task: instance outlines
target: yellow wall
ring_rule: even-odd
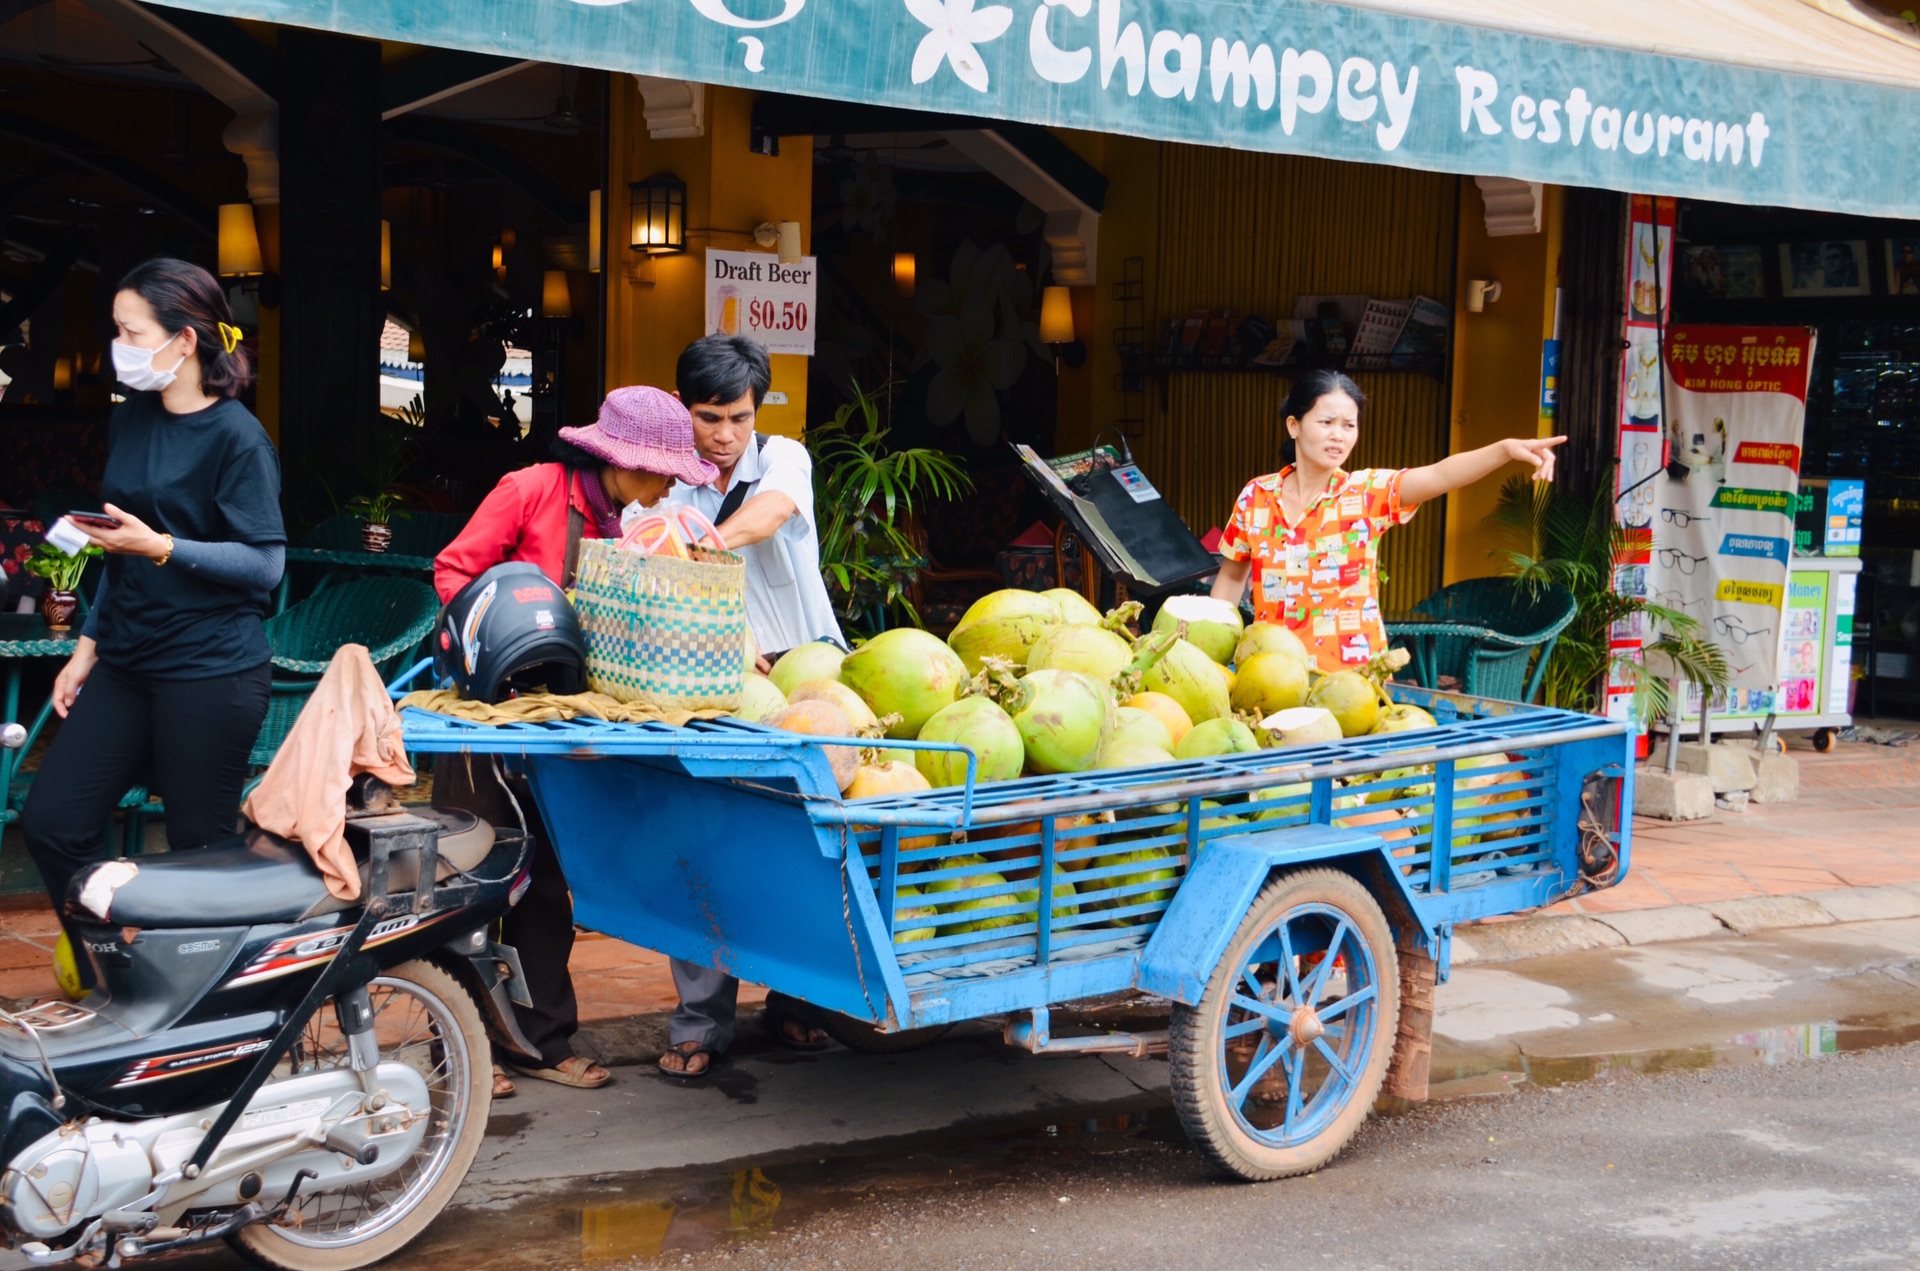
[[[1508,437],[1548,435],[1548,423],[1539,417],[1542,342],[1552,336],[1555,290],[1558,284],[1564,190],[1549,185],[1544,192],[1541,234],[1489,238],[1481,195],[1473,181],[1460,181],[1458,289],[1455,311],[1451,450],[1458,454]],[[1484,523],[1497,503],[1501,483],[1520,469],[1512,468],[1447,498],[1445,572],[1447,582],[1501,573],[1501,564],[1493,555],[1506,541]],[[1466,311],[1466,292],[1470,279],[1499,280],[1503,295],[1477,315]]]
[[[1085,134],[1067,134],[1069,143],[1103,168],[1111,183],[1100,227],[1098,285],[1091,298],[1093,329],[1078,328],[1090,349],[1081,417],[1068,415],[1077,402],[1063,375],[1060,449],[1083,445],[1123,412],[1113,332],[1122,312],[1112,293],[1129,255],[1144,258],[1146,346],[1157,348],[1166,320],[1198,308],[1289,318],[1297,294],[1425,295],[1445,302],[1452,296],[1458,178],[1383,167],[1106,137],[1096,160]],[[1233,500],[1248,479],[1276,469],[1283,430],[1278,410],[1291,384],[1285,377],[1257,372],[1184,371],[1148,377],[1144,402],[1145,422],[1132,445],[1150,478],[1196,533],[1226,522]],[[1433,462],[1445,452],[1447,405],[1442,382],[1427,375],[1363,372],[1355,376],[1370,397],[1357,462],[1377,467]],[[1395,531],[1383,545],[1383,604],[1390,610],[1411,606],[1439,583],[1445,519],[1428,514]]]
[[[750,233],[762,221],[795,220],[801,225],[803,245],[811,246],[812,146],[807,137],[782,138],[778,157],[749,152],[752,92],[715,86],[706,88],[706,135],[688,139],[654,140],[647,135],[640,96],[630,76],[614,76],[610,118],[612,156],[607,256],[608,320],[607,388],[641,383],[672,389],[676,361],[685,345],[704,334],[704,262],[706,249],[761,251]],[[632,266],[641,259],[625,248],[629,184],[661,171],[670,171],[687,183],[687,252]],[[758,417],[761,432],[798,437],[804,429],[807,393],[807,358],[776,355],[773,359],[773,391],[787,394],[786,406],[764,405]]]

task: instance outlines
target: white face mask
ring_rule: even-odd
[[[179,334],[153,349],[139,348],[117,340],[112,342],[111,349],[116,376],[120,383],[135,391],[162,391],[175,381],[177,372],[186,359],[184,354],[171,369],[159,370],[152,366],[156,355],[180,336]]]

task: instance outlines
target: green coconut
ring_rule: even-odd
[[[1017,727],[1001,706],[983,696],[970,696],[946,706],[929,719],[919,734],[919,741],[956,743],[972,750],[977,758],[976,780],[980,782],[1008,780],[1019,776],[1025,761],[1024,743]],[[913,752],[913,763],[934,787],[965,785],[967,773],[966,756],[955,752],[920,750]]]
[[[1036,640],[1029,651],[1026,662],[1029,671],[1053,669],[1080,672],[1106,683],[1131,665],[1134,655],[1131,642],[1110,630],[1096,625],[1073,624],[1052,626]]]
[[[915,906],[898,909],[896,913],[894,943],[901,944],[930,940],[936,937],[936,928],[931,921],[939,917],[939,910],[930,906]]]
[[[1246,628],[1235,650],[1234,661],[1236,665],[1242,665],[1263,653],[1285,653],[1306,666],[1312,665],[1314,660],[1305,645],[1291,629],[1281,624],[1257,621]]]
[[[1100,770],[1153,767],[1176,763],[1174,755],[1167,749],[1150,743],[1130,740],[1117,740],[1104,743],[1099,749],[1093,767]]]
[[[1142,743],[1157,747],[1171,753],[1177,744],[1163,720],[1148,710],[1127,706],[1116,707],[1109,717],[1106,733],[1102,740],[1102,750],[1119,742]]]
[[[1256,791],[1248,798],[1251,804],[1275,803],[1273,807],[1260,810],[1252,815],[1255,822],[1274,821],[1307,814],[1310,810],[1312,787],[1310,783],[1298,783],[1282,786],[1272,787]]]
[[[846,715],[854,736],[869,736],[869,731],[877,725],[877,719],[873,711],[856,692],[836,679],[808,680],[799,685],[788,695],[790,703],[812,700],[827,701],[840,708]]]
[[[1179,744],[1174,753],[1176,758],[1183,761],[1240,753],[1250,753],[1261,749],[1253,730],[1235,718],[1218,718],[1196,725]]]
[[[1244,623],[1238,606],[1208,596],[1178,595],[1166,598],[1151,627],[1154,632],[1172,631],[1180,634],[1217,664],[1225,665],[1231,662],[1244,631]]]
[[[915,628],[897,628],[879,634],[846,657],[839,668],[839,681],[853,689],[877,716],[898,716],[885,735],[898,741],[916,738],[929,719],[942,708],[954,702],[969,675],[960,658],[935,636]]]
[[[823,641],[819,641],[798,646],[784,654],[773,667],[769,679],[785,695],[790,695],[801,684],[814,679],[837,679],[846,653],[836,645]]]
[[[1313,706],[1303,706],[1279,712],[1262,720],[1261,727],[1267,738],[1267,747],[1275,749],[1340,741],[1343,736],[1339,723],[1327,709]]]
[[[1065,624],[1098,625],[1103,621],[1103,616],[1098,609],[1084,598],[1081,593],[1069,588],[1054,588],[1038,593],[1055,603]]]
[[[1219,672],[1219,665],[1187,639],[1174,639],[1164,655],[1144,672],[1142,679],[1145,689],[1166,695],[1179,704],[1195,725],[1214,719],[1230,716],[1232,711],[1228,684]]]
[[[1124,873],[1095,880],[1086,885],[1099,890],[1137,886],[1165,882],[1169,886],[1093,902],[1096,908],[1111,909],[1164,902],[1172,899],[1179,875],[1175,859],[1154,848],[1145,848],[1096,859],[1095,865],[1101,869],[1123,865],[1136,867]],[[1129,925],[1150,920],[1151,915],[1131,915],[1114,919],[1120,924]]]
[[[1076,915],[1080,911],[1076,902],[1077,893],[1072,883],[1061,879],[1053,887],[1054,906],[1052,916],[1056,920]],[[1039,890],[1035,887],[1017,893],[1015,898],[1021,903],[1034,906],[1037,914]]]
[[[1276,651],[1256,654],[1238,663],[1229,701],[1235,711],[1245,711],[1262,717],[1304,705],[1309,689],[1306,664],[1283,652]]]
[[[1397,703],[1383,708],[1372,732],[1376,734],[1387,734],[1422,730],[1437,727],[1437,722],[1431,714],[1422,708],[1409,704]]]
[[[979,673],[985,657],[997,657],[1025,666],[1030,648],[1046,630],[1061,623],[1059,606],[1043,594],[1019,589],[1003,589],[984,596],[969,608],[948,637],[947,644],[961,657],[969,674]]]
[[[741,706],[733,712],[735,718],[752,722],[764,722],[782,711],[789,705],[789,701],[770,679],[756,672],[749,672],[745,678]]]
[[[1375,683],[1357,671],[1344,670],[1322,676],[1308,692],[1306,705],[1326,709],[1337,722],[1344,737],[1360,736],[1371,732],[1379,720],[1381,712],[1380,691]]]
[[[1112,705],[1111,691],[1103,682],[1077,672],[1056,670],[1031,671],[1019,681],[1004,703],[1025,745],[1027,767],[1032,772],[1046,774],[1081,772],[1093,766]]]

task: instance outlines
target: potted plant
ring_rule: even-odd
[[[388,490],[374,495],[356,497],[347,503],[346,510],[362,521],[362,546],[367,553],[386,553],[392,545],[392,521],[408,517],[403,497]]]
[[[1612,477],[1605,479],[1589,504],[1558,487],[1522,476],[1508,480],[1491,522],[1519,538],[1520,546],[1500,551],[1511,574],[1523,583],[1564,585],[1575,596],[1579,614],[1557,640],[1543,675],[1542,696],[1548,706],[1604,714],[1609,681],[1631,686],[1633,719],[1644,729],[1650,721],[1672,715],[1675,681],[1697,685],[1707,697],[1727,687],[1732,677],[1722,648],[1702,633],[1701,624],[1682,611],[1615,591],[1616,568],[1634,557],[1636,543],[1615,520]],[[1643,625],[1651,636],[1641,647],[1616,648],[1612,636],[1615,626]]]
[[[973,486],[956,456],[928,448],[891,449],[886,442],[891,429],[880,413],[885,389],[871,394],[852,384],[853,400],[841,406],[831,420],[807,428],[805,441],[813,461],[816,512],[819,517],[820,556],[830,595],[842,622],[851,629],[885,630],[890,616],[920,625],[908,591],[925,561],[907,534],[905,520],[914,510],[915,500],[952,499]]]
[[[91,544],[70,556],[51,544],[43,542],[36,546],[27,564],[28,572],[47,581],[48,590],[42,601],[42,611],[51,631],[68,632],[79,607],[79,588],[83,574],[90,560],[104,554],[100,547]]]

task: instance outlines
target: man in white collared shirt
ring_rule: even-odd
[[[748,618],[756,647],[768,662],[798,645],[821,640],[845,645],[820,568],[810,457],[803,443],[754,433],[756,412],[770,385],[770,367],[765,349],[744,337],[711,336],[693,342],[681,356],[677,370],[678,393],[691,410],[699,453],[720,471],[709,486],[677,485],[667,502],[693,506],[715,522],[728,546],[745,556]]]
[[[765,670],[779,655],[799,645],[823,639],[845,646],[821,573],[810,456],[803,444],[786,438],[757,436],[754,427],[757,411],[771,384],[770,362],[763,347],[745,338],[713,335],[695,341],[681,354],[676,373],[678,395],[691,411],[697,450],[719,473],[709,486],[677,485],[667,502],[693,506],[715,523],[727,545],[745,557],[748,621]],[[671,966],[680,1002],[670,1024],[670,1047],[659,1060],[662,1073],[685,1081],[703,1076],[732,1041],[738,981],[711,967],[673,959]],[[771,993],[766,1006],[767,1024],[776,1041],[799,1049],[816,1049],[828,1043],[825,1034],[810,1024],[793,1000]]]

